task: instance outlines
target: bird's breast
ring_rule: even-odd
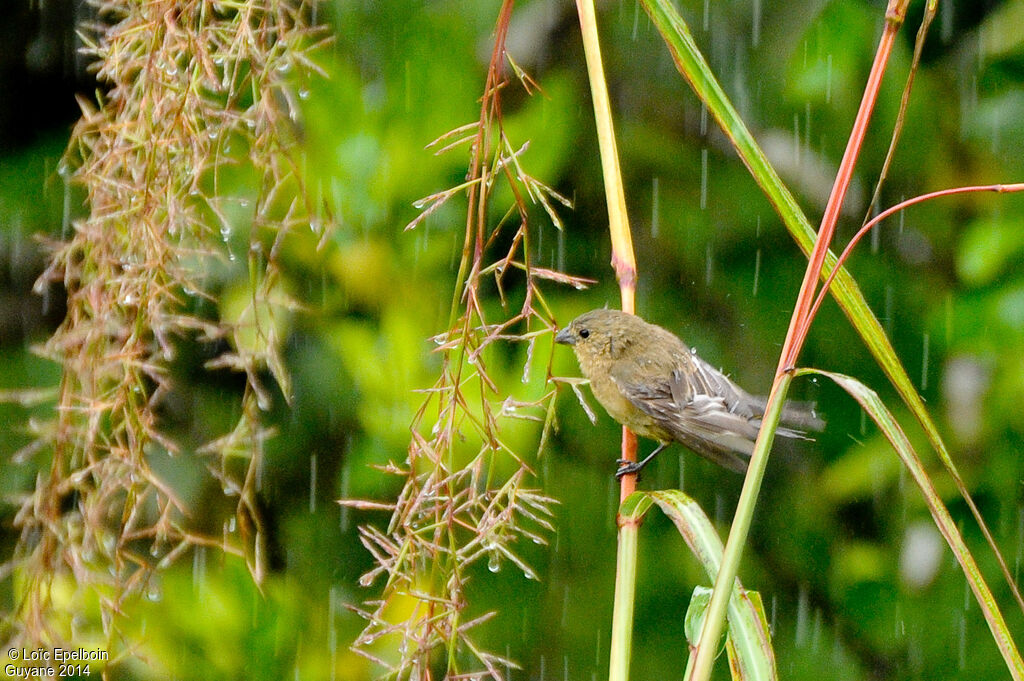
[[[612,417],[621,424],[627,427],[639,436],[660,441],[668,441],[672,439],[671,435],[666,431],[658,426],[652,418],[641,410],[625,396],[614,381],[609,376],[600,378],[591,378],[591,388],[597,400]]]

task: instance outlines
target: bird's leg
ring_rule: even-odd
[[[668,446],[668,443],[660,443],[658,447],[642,460],[637,462],[630,461],[623,459],[617,459],[619,466],[615,474],[616,479],[621,479],[624,475],[638,473],[659,453]]]

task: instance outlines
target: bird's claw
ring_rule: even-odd
[[[621,480],[623,476],[631,474],[637,474],[642,470],[643,466],[641,463],[625,459],[619,459],[615,462],[619,465],[615,473],[615,478]]]

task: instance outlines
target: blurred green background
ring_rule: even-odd
[[[387,516],[338,507],[336,498],[392,499],[399,481],[371,466],[405,459],[409,425],[439,367],[429,338],[445,328],[464,229],[465,203],[460,196],[408,233],[415,200],[462,182],[468,162],[464,147],[437,157],[424,145],[477,116],[499,2],[390,0],[384,3],[337,0],[319,7],[334,36],[323,79],[303,99],[303,131],[310,171],[333,188],[340,226],[325,249],[299,241],[283,257],[283,273],[307,309],[291,317],[286,354],[296,399],[271,413],[280,435],[268,443],[262,502],[273,530],[272,572],[261,596],[240,560],[198,549],[163,574],[146,599],[129,607],[141,657],[119,667],[115,679],[370,679],[381,670],[348,649],[364,622],[348,608],[378,594],[356,581],[373,563],[358,541],[358,524],[385,524]],[[816,400],[829,426],[816,442],[778,453],[770,467],[740,578],[762,594],[773,628],[779,671],[785,679],[1002,679],[1008,674],[957,566],[896,459],[852,402],[833,386],[808,382],[797,386],[800,399]],[[634,1],[599,3],[602,38],[639,265],[638,312],[672,330],[754,393],[768,389],[805,262],[756,186],[679,76],[656,32]],[[962,472],[1017,577],[1024,552],[1024,266],[1024,196],[973,194],[929,202],[892,219],[859,248],[850,266],[950,443]],[[724,87],[814,223],[824,205],[882,26],[885,3],[846,0],[685,2],[679,8]],[[519,663],[510,678],[587,680],[605,677],[614,573],[617,427],[603,411],[594,427],[567,390],[559,397],[559,432],[537,465],[536,487],[560,501],[549,545],[520,547],[540,578],[530,581],[511,565],[472,576],[470,613],[499,612],[476,633],[482,645]],[[76,115],[74,95],[96,89],[75,49],[74,22],[92,17],[89,8],[69,1],[18,4],[0,28],[0,264],[0,390],[55,387],[61,369],[31,353],[62,318],[61,291],[30,292],[46,258],[36,234],[58,239],[80,207],[54,171]],[[881,205],[943,187],[1024,181],[1024,0],[940,3]],[[573,4],[541,0],[517,3],[509,36],[509,53],[544,89],[530,98],[513,86],[503,94],[507,131],[515,148],[528,141],[523,168],[576,202],[561,233],[538,217],[532,254],[538,264],[599,280],[588,292],[548,286],[559,324],[590,308],[617,304],[591,104]],[[634,667],[639,679],[675,678],[686,662],[681,616],[701,572],[668,521],[653,514],[642,531]],[[182,354],[172,368],[182,397],[166,415],[170,436],[192,448],[224,432],[235,418],[241,382],[204,372],[199,351]],[[915,2],[889,71],[839,231],[841,243],[860,225],[888,145],[923,3]],[[29,424],[53,407],[0,404],[0,542],[5,560],[14,552],[17,502],[49,464],[45,455],[14,455],[30,442]],[[738,497],[741,478],[674,446],[645,472],[642,487],[682,487],[725,529]],[[801,363],[851,374],[877,389],[905,423],[905,412],[836,307],[829,302],[816,322]],[[233,510],[198,458],[185,457],[161,472],[189,497],[202,529],[216,534]],[[1024,632],[1024,620],[948,479],[937,480],[1009,619],[1011,631]],[[522,399],[540,398],[521,382],[525,350],[517,346],[489,367],[502,388]],[[535,451],[540,427],[527,426],[514,440],[527,458]],[[571,353],[559,347],[553,361],[558,375],[579,375]],[[9,577],[0,586],[4,609],[11,610],[14,588]]]

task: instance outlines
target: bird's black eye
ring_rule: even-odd
[[[579,336],[584,339],[588,338],[590,335],[590,331],[587,329],[581,329],[579,332]]]

